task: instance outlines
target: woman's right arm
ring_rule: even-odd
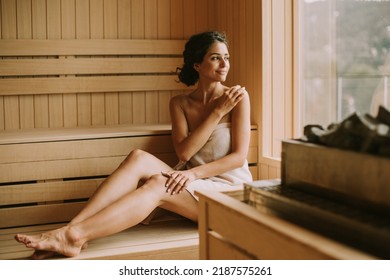
[[[202,148],[209,138],[215,127],[218,123],[222,117],[216,112],[214,112],[207,117],[195,130],[190,133],[188,123],[183,109],[184,103],[183,96],[177,96],[172,98],[170,104],[170,108],[172,127],[172,138],[175,151],[180,161],[186,162]]]
[[[177,155],[180,161],[186,162],[200,150],[208,140],[215,128],[223,117],[231,111],[242,98],[245,90],[239,86],[235,86],[226,91],[222,96],[218,98],[218,102],[215,108],[194,131],[192,131],[190,135],[186,117],[183,108],[185,100],[183,100],[184,96],[177,96],[171,99],[170,105],[170,109],[172,125],[172,134],[173,144]]]

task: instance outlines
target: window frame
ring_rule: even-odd
[[[294,134],[294,104],[298,103],[294,100],[294,78],[293,74],[294,48],[294,43],[293,39],[294,29],[293,22],[294,0],[262,0],[262,35],[263,43],[262,58],[263,75],[262,102],[261,106],[262,110],[261,118],[262,130],[261,128],[260,163],[272,167],[277,168],[277,177],[280,177],[281,145],[281,141],[284,139],[292,138]]]

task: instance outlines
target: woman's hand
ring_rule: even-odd
[[[163,176],[167,177],[168,178],[165,186],[166,188],[166,192],[171,194],[172,195],[181,193],[181,192],[187,188],[188,184],[196,179],[194,173],[188,170],[181,171],[177,171],[176,170],[172,171],[166,172],[161,172]]]
[[[215,109],[219,111],[221,114],[223,116],[230,112],[242,99],[243,98],[245,93],[246,93],[245,87],[242,87],[238,85],[233,87],[232,87],[223,93],[217,100],[216,108]]]

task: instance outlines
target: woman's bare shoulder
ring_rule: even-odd
[[[188,103],[190,98],[189,97],[190,93],[184,93],[172,97],[170,101],[171,105],[180,106],[184,106]]]

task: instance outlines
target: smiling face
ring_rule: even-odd
[[[204,57],[202,62],[194,64],[194,68],[198,71],[200,80],[205,79],[212,82],[225,82],[230,67],[229,58],[229,53],[226,44],[216,41],[218,42],[213,43]]]

